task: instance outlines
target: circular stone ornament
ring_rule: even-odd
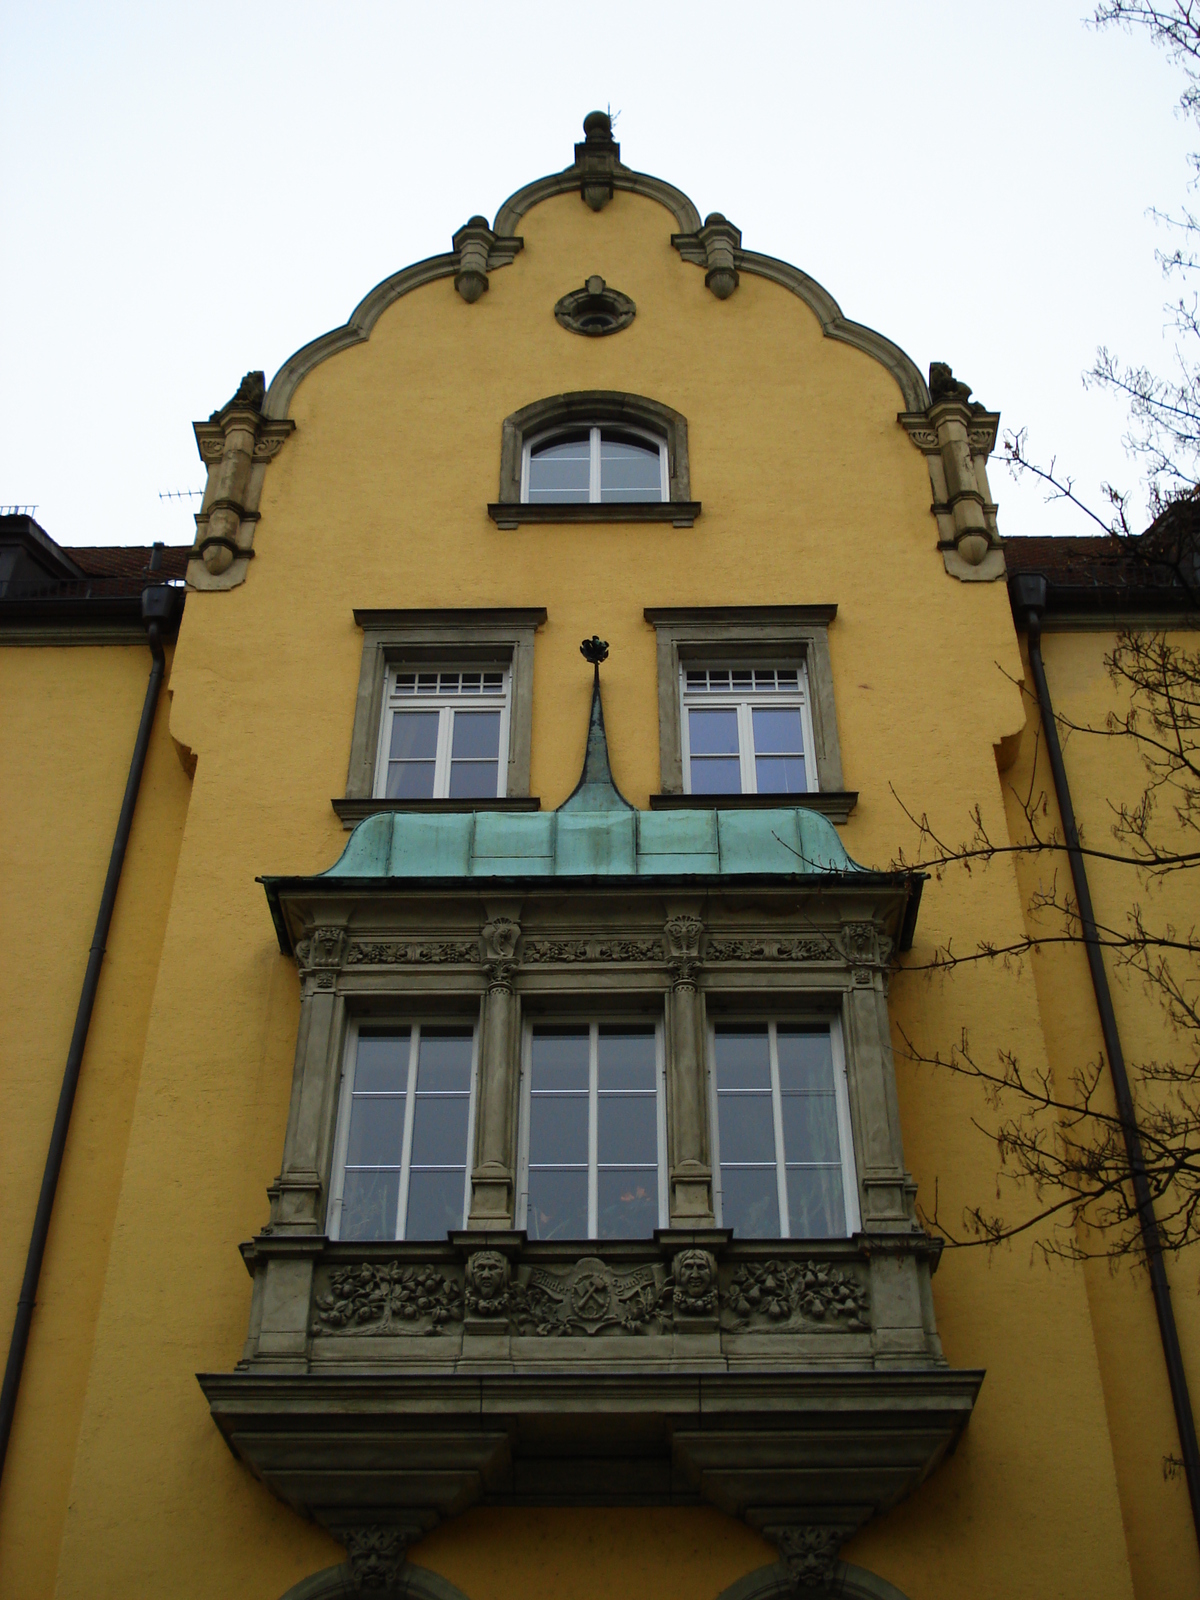
[[[587,279],[583,288],[563,296],[554,307],[555,319],[568,331],[590,337],[604,336],[618,332],[630,325],[636,314],[636,305],[630,297],[606,285],[602,277],[594,275]]]

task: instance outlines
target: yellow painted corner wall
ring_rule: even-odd
[[[175,661],[171,733],[198,758],[148,1024],[57,1580],[59,1600],[132,1593],[275,1600],[300,1578],[339,1559],[338,1546],[279,1505],[224,1448],[193,1375],[232,1367],[246,1337],[250,1285],[235,1248],[266,1221],[265,1188],[279,1170],[299,1006],[296,972],[278,951],[257,873],[307,873],[331,865],[346,839],[328,802],[344,790],[361,648],[353,607],[546,606],[535,649],[532,788],[550,808],[571,792],[582,761],[590,681],[577,642],[596,631],[612,644],[602,678],[614,777],[637,805],[659,788],[654,636],[644,606],[836,602],[830,640],[845,783],[862,797],[842,837],[856,860],[886,866],[912,835],[896,797],[951,830],[978,804],[993,829],[1006,826],[993,746],[1021,728],[1020,659],[1003,585],[959,584],[943,572],[924,461],[894,420],[903,401],[890,374],[858,349],[827,339],[801,299],[749,273],[723,304],[670,246],[673,218],[653,202],[621,192],[599,215],[563,195],[522,218],[525,249],[472,307],[443,279],[394,302],[365,342],[326,361],[302,381],[291,407],[298,429],[268,470],[248,581],[229,593],[190,595]],[[977,1412],[958,1451],[914,1498],[862,1533],[845,1552],[917,1600],[1044,1594],[1122,1600],[1132,1592],[1088,1294],[1080,1274],[1048,1272],[1013,1252],[948,1258],[934,1284],[939,1323],[951,1363],[988,1369]],[[641,392],[687,415],[697,525],[495,529],[484,509],[497,492],[501,419],[541,396],[595,387]],[[746,1529],[710,1511],[605,1512],[478,1510],[434,1532],[412,1554],[481,1600],[636,1591],[654,1560],[658,1594],[708,1598],[771,1555]],[[958,1210],[994,1186],[994,1149],[970,1130],[985,1108],[967,1085],[899,1063],[898,1076],[908,1159],[925,1193]],[[1044,1060],[1044,1034],[1032,984],[985,970],[936,986],[914,970],[892,986],[896,1029],[934,1043],[954,1040],[965,1021]],[[1017,934],[1023,925],[1019,885],[1013,869],[927,885],[913,968],[942,941]],[[587,341],[557,327],[551,307],[592,272],[634,298],[638,318],[619,336]]]
[[[7,1224],[0,1242],[0,1298],[7,1346],[80,992],[152,660],[144,644],[0,647],[0,882],[5,910],[0,919],[0,1011],[6,1026],[0,1102],[4,1157],[0,1164],[0,1201]],[[0,1499],[0,1594],[31,1600],[52,1596],[107,1257],[152,995],[189,787],[169,735],[165,694],[154,726],[83,1063],[42,1273]]]
[[[1086,1281],[1113,1445],[1131,1567],[1139,1600],[1184,1600],[1200,1592],[1200,1570],[1184,1475],[1167,1464],[1181,1453],[1147,1273],[1133,1262],[1095,1259],[1078,1269]],[[1082,839],[1091,850],[1124,853],[1112,832],[1115,806],[1136,804],[1147,787],[1147,774],[1133,740],[1107,737],[1108,713],[1124,714],[1130,702],[1108,673],[1106,662],[1118,640],[1114,631],[1100,629],[1045,632],[1042,658],[1056,716],[1086,732],[1062,729],[1064,761]],[[1101,1058],[1103,1044],[1086,957],[1081,945],[1043,949],[1032,965],[1056,1082],[1066,1086],[1072,1073]],[[1148,925],[1189,926],[1195,919],[1194,890],[1185,873],[1152,885],[1118,862],[1089,857],[1086,870],[1099,925],[1121,932],[1134,901],[1141,903]],[[1158,1002],[1140,980],[1109,956],[1106,965],[1121,1041],[1136,1094],[1145,1091],[1138,1064],[1175,1057],[1187,1042],[1171,1032]],[[1047,797],[1046,827],[1061,827],[1036,701],[1032,701],[1018,760],[1004,776],[1012,837],[1018,841],[1029,834],[1021,808],[1026,796]],[[1200,1392],[1200,1254],[1195,1247],[1166,1261],[1185,1366],[1193,1401]],[[1058,873],[1060,884],[1070,880],[1065,859],[1023,860],[1018,873],[1025,904]],[[1174,848],[1169,806],[1160,807],[1154,837]],[[1190,652],[1200,647],[1200,633],[1167,634],[1170,643]],[[1098,1105],[1111,1115],[1116,1110],[1108,1075],[1102,1077]],[[1104,1244],[1093,1235],[1080,1237],[1083,1248],[1101,1252]],[[1030,933],[1048,932],[1048,922],[1029,918]]]

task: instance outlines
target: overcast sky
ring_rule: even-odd
[[[1155,248],[1167,242],[1147,208],[1177,209],[1187,198],[1192,126],[1174,113],[1182,78],[1147,38],[1085,28],[1083,3],[754,3],[456,4],[215,0],[190,5],[3,2],[0,166],[5,244],[0,261],[0,503],[38,505],[37,519],[61,544],[191,542],[195,502],[158,496],[204,485],[190,424],[227,400],[247,368],[273,373],[295,348],[342,321],[374,283],[411,261],[449,249],[452,230],[532,178],[567,165],[587,110],[612,105],[624,162],[681,186],[703,214],[720,209],[742,228],[745,247],[794,261],[832,292],[847,316],[887,333],[924,369],[943,358],[1007,427],[1028,427],[1031,453],[1057,457],[1098,504],[1101,479],[1136,486],[1139,472],[1123,453],[1124,409],[1080,384],[1098,343],[1165,370],[1172,351]],[[1085,532],[1084,523],[993,465],[1002,534]]]

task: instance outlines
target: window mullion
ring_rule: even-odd
[[[450,753],[452,745],[452,732],[453,708],[448,706],[439,706],[438,740],[435,758],[434,798],[443,798],[449,795],[450,761]]]
[[[334,1167],[336,1187],[331,1200],[330,1217],[326,1227],[330,1237],[338,1238],[344,1201],[345,1167],[352,1107],[353,1086],[357,1067],[357,1026],[351,1023],[343,1049],[342,1076],[339,1091],[338,1131]]]
[[[757,794],[757,777],[754,757],[752,709],[748,701],[740,701],[738,705],[739,739],[739,748],[741,768],[742,790],[744,794]]]
[[[588,1150],[588,1238],[595,1239],[598,1233],[598,1024],[594,1022],[589,1025],[589,1113]]]
[[[589,500],[594,503],[601,500],[600,448],[601,436],[599,427],[592,427],[589,432],[590,451],[589,456]]]
[[[404,1126],[402,1144],[400,1181],[397,1214],[397,1240],[405,1238],[413,1127],[415,1116],[415,1100],[420,1031],[419,1025],[414,1024],[410,1033],[410,1054],[406,1088]]]
[[[655,1023],[656,1071],[656,1103],[659,1219],[660,1226],[666,1227],[670,1226],[669,1199],[666,1164],[665,1049],[663,1026],[661,1022]]]
[[[769,1055],[776,1158],[776,1168],[780,1222],[780,1234],[782,1238],[790,1237],[782,1111],[782,1101],[779,1072],[776,1023],[770,1022],[768,1026]]]

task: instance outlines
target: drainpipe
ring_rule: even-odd
[[[1041,616],[1047,604],[1047,581],[1041,574],[1023,573],[1012,576],[1009,587],[1015,615],[1027,628],[1028,650],[1065,838],[1083,935],[1133,1188],[1142,1246],[1148,1268],[1186,1476],[1194,1527],[1200,1545],[1200,1451],[1159,1233],[1125,1061],[1108,984],[1079,835],[1041,651]]]
[[[177,615],[175,590],[165,584],[146,588],[141,595],[142,620],[147,627],[152,663],[132,759],[109,862],[65,1068],[39,1196],[0,1397],[0,1473],[2,1477],[28,1342],[39,1280],[70,1121],[113,912],[164,673],[165,662],[161,631]],[[151,557],[151,571],[158,571],[161,547]]]

